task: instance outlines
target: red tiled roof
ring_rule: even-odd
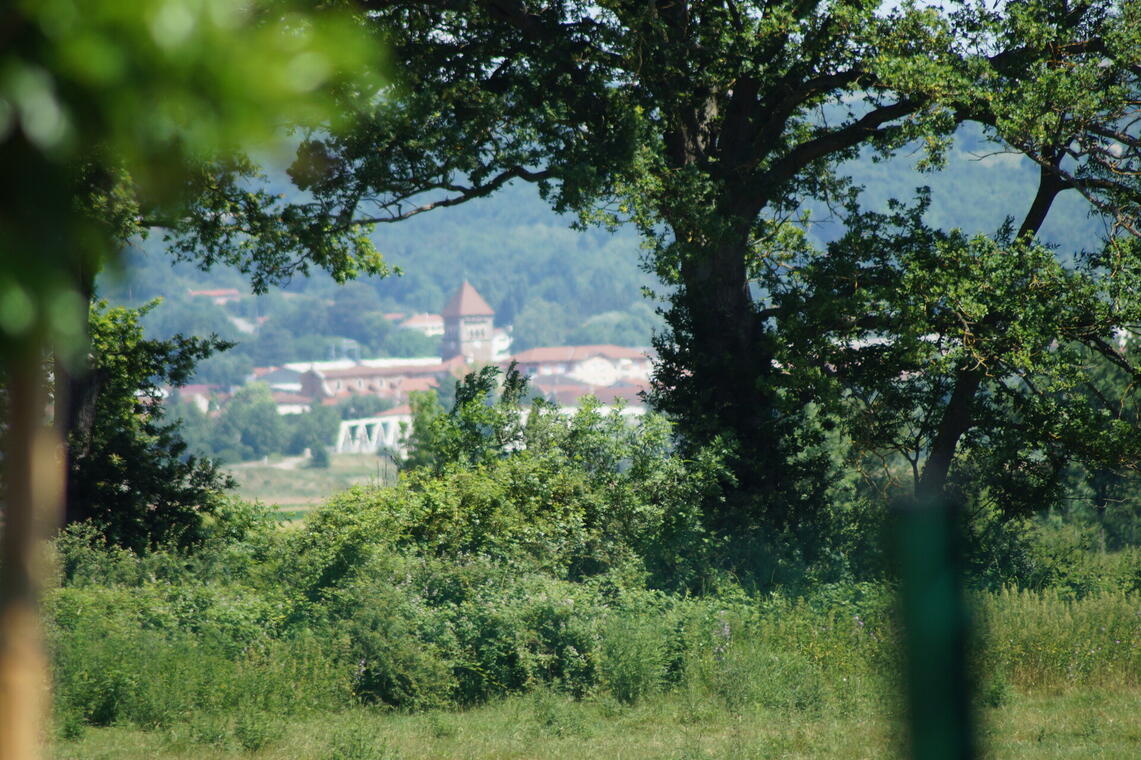
[[[613,405],[619,400],[625,401],[627,406],[641,406],[646,403],[641,396],[646,387],[610,386],[594,389],[592,394],[604,405]]]
[[[443,317],[482,316],[494,316],[494,311],[466,279],[448,303],[443,312]]]
[[[443,361],[439,366],[444,370],[450,372],[453,376],[460,377],[467,373],[468,369],[467,361],[463,355],[458,355]]]
[[[407,379],[400,384],[400,392],[407,393],[417,391],[425,391],[438,388],[438,380],[434,377],[417,377]]]
[[[580,399],[586,396],[594,396],[602,405],[613,406],[619,400],[624,401],[626,406],[643,406],[644,402],[640,395],[641,389],[630,387],[606,386],[580,386],[560,384],[556,386],[538,388],[547,399],[561,406],[577,406]]]
[[[403,404],[375,415],[380,417],[387,416],[407,415],[411,415],[412,410],[409,404]]]
[[[327,379],[361,378],[402,376],[400,375],[415,376],[434,375],[448,370],[449,366],[445,363],[429,365],[416,364],[410,365],[398,365],[383,367],[356,366],[342,369],[310,370]]]
[[[272,401],[277,404],[303,404],[307,405],[313,402],[313,398],[299,394],[279,391],[271,392]]]
[[[365,395],[375,395],[373,394],[361,394],[356,390],[342,390],[334,393],[333,395],[325,397],[320,400],[321,405],[326,406],[335,405],[350,399],[354,396]]]

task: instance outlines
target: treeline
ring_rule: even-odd
[[[167,403],[170,415],[178,419],[181,434],[190,449],[225,464],[254,460],[274,455],[300,455],[309,452],[315,466],[329,466],[328,453],[342,419],[373,415],[391,407],[391,402],[372,396],[354,396],[333,406],[314,405],[309,411],[296,414],[280,414],[268,387],[263,384],[254,383],[240,388],[217,408],[203,411],[195,404],[183,402],[176,391]]]
[[[439,339],[410,329],[402,329],[384,315],[389,312],[373,288],[361,281],[338,286],[330,282],[325,288],[312,288],[302,292],[276,291],[259,297],[243,292],[240,300],[220,305],[207,296],[191,297],[187,291],[195,284],[175,278],[176,285],[165,285],[165,289],[143,288],[133,284],[129,291],[114,290],[126,303],[140,293],[163,300],[161,305],[148,313],[144,321],[148,334],[163,339],[179,334],[218,335],[232,345],[200,363],[194,381],[227,386],[244,384],[256,366],[279,366],[288,362],[323,361],[328,359],[433,356],[439,353]]]
[[[229,385],[240,381],[252,367],[349,357],[430,356],[439,352],[439,338],[400,328],[384,314],[439,313],[463,280],[468,278],[496,311],[496,326],[513,326],[513,351],[543,345],[609,343],[628,346],[647,346],[659,321],[653,302],[643,299],[642,290],[652,280],[640,270],[637,238],[629,233],[616,235],[600,230],[574,231],[569,217],[554,215],[527,186],[512,187],[482,204],[437,215],[428,223],[385,227],[376,234],[379,248],[402,274],[339,285],[322,273],[296,279],[287,286],[260,296],[250,295],[248,279],[224,267],[205,273],[188,264],[172,266],[160,240],[146,240],[127,252],[122,271],[101,277],[101,295],[116,303],[136,305],[157,297],[165,303],[146,317],[148,333],[157,337],[216,334],[235,344],[230,350],[202,363],[196,381]],[[242,300],[217,306],[209,297],[189,297],[189,290],[236,288]]]

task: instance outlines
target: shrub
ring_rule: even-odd
[[[311,448],[311,458],[308,466],[312,468],[323,469],[328,469],[331,465],[331,457],[327,448],[323,445],[316,445]]]
[[[234,725],[234,736],[240,746],[245,750],[251,752],[256,752],[279,740],[284,733],[284,726],[280,719],[274,715],[259,711],[243,711],[237,718]]]
[[[380,727],[354,715],[334,732],[323,760],[391,760],[394,756],[390,754],[381,734]]]
[[[235,589],[192,588],[185,585],[126,589],[59,589],[46,598],[49,643],[55,667],[55,701],[60,715],[92,725],[127,723],[149,728],[167,726],[196,711],[210,714],[253,710],[286,714],[349,701],[347,661],[332,642],[319,642],[299,631],[289,638],[273,638],[273,606],[259,596],[235,594]]]
[[[612,695],[621,702],[631,704],[658,691],[665,681],[668,632],[659,619],[621,616],[614,618],[603,628],[601,650],[601,667],[602,679]]]

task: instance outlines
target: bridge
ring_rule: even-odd
[[[388,450],[402,457],[408,455],[405,440],[412,427],[412,416],[408,414],[389,414],[381,416],[344,420],[340,424],[334,449],[335,453],[376,453],[382,450]],[[623,407],[620,414],[627,419],[644,415],[646,411],[644,407]],[[579,410],[575,407],[560,407],[558,413],[563,416],[571,417]],[[523,423],[530,414],[530,409],[523,409],[520,413]],[[613,407],[604,405],[599,407],[599,411],[604,414],[609,413]]]
[[[387,449],[403,456],[407,453],[404,446],[404,438],[411,429],[412,416],[407,414],[397,414],[374,417],[345,420],[340,423],[334,449],[335,453],[374,453]]]

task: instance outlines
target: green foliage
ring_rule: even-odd
[[[361,395],[354,392],[346,399],[339,402],[335,408],[339,415],[340,419],[350,419],[375,416],[393,407],[395,403],[390,400],[370,395]],[[331,439],[334,430],[330,430],[330,434],[327,439]]]
[[[499,369],[491,364],[468,374],[456,388],[452,409],[445,414],[434,392],[412,397],[413,423],[408,439],[410,453],[405,467],[431,467],[438,475],[446,466],[456,464],[469,465],[490,462],[521,442],[522,426],[520,419],[521,405],[526,393],[526,378],[519,373],[513,363],[504,375],[502,386],[498,383]]]
[[[720,537],[789,530],[824,519],[834,478],[821,427],[843,421],[877,441],[876,455],[904,446],[925,492],[944,493],[952,463],[970,465],[997,492],[1047,494],[1062,463],[1125,445],[1123,427],[1078,412],[1073,392],[1074,345],[1102,342],[1113,328],[1130,322],[1133,252],[1121,251],[1079,274],[1065,271],[1037,240],[1058,194],[1073,190],[1116,227],[1107,239],[1137,225],[1137,11],[1133,2],[1097,0],[1079,6],[1051,0],[1017,8],[899,6],[885,10],[868,3],[612,4],[599,12],[572,1],[493,12],[477,1],[430,8],[396,1],[370,16],[378,31],[404,51],[395,97],[382,103],[347,96],[344,104],[363,113],[368,125],[317,135],[300,146],[291,177],[326,205],[328,219],[399,220],[484,197],[517,180],[533,182],[556,210],[578,212],[583,223],[634,224],[646,241],[646,265],[669,292],[653,400],[674,418],[686,454],[716,448],[724,464],[731,498],[706,501],[707,527]],[[952,136],[965,123],[977,149],[1015,152],[1039,169],[1037,190],[1024,188],[999,215],[1022,221],[984,239],[941,228],[884,238],[871,216],[841,214],[844,242],[823,254],[809,245],[810,209],[857,208],[862,190],[844,174],[852,160],[919,153],[916,169],[938,172],[954,148]],[[548,293],[510,293],[506,299],[523,347],[565,336],[576,323]],[[827,355],[852,347],[844,339],[876,341],[848,365],[868,369],[839,392]],[[900,388],[901,364],[927,368]],[[816,420],[811,404],[824,400],[829,421]],[[883,415],[860,415],[868,404],[887,407]],[[1003,434],[989,428],[991,419],[1007,422]],[[930,334],[936,357],[919,345]],[[1114,445],[1093,447],[1107,432]],[[871,198],[876,207],[896,193]]]
[[[825,699],[823,674],[819,668],[793,652],[776,652],[766,651],[763,643],[755,640],[735,641],[727,638],[722,648],[715,649],[712,656],[697,665],[702,685],[729,710],[738,714],[760,707],[789,711],[819,710]]]
[[[243,460],[258,459],[284,450],[287,442],[287,427],[278,412],[269,388],[265,384],[251,383],[238,390],[227,404],[222,414],[214,426],[214,450],[224,457],[228,456]]]
[[[600,670],[603,684],[618,701],[629,704],[636,702],[654,693],[660,689],[665,679],[668,630],[659,617],[640,619],[625,616],[614,621],[602,631]]]
[[[58,542],[65,585],[50,594],[46,613],[56,671],[58,720],[75,736],[91,725],[187,726],[197,741],[252,749],[276,742],[282,724],[311,712],[349,709],[361,701],[408,709],[469,705],[517,693],[536,692],[535,714],[545,732],[575,733],[577,723],[553,702],[561,694],[618,705],[650,702],[664,694],[742,717],[761,710],[792,717],[861,708],[897,676],[899,633],[891,588],[881,583],[819,584],[803,597],[750,593],[728,579],[699,596],[648,589],[646,573],[631,562],[571,580],[525,552],[439,552],[437,540],[420,536],[394,512],[409,497],[394,495],[380,509],[379,493],[352,493],[294,532],[252,530],[209,544],[192,557],[159,551],[141,556],[74,536]],[[1096,591],[1069,599],[1060,592],[1003,591],[975,594],[981,649],[975,664],[987,685],[982,698],[999,703],[1016,691],[1096,686],[1137,687],[1136,591]]]
[[[1101,472],[1105,480],[1132,467],[1141,451],[1132,418],[1131,358],[1113,345],[1115,326],[1136,320],[1134,242],[1123,239],[1108,242],[1102,250],[1068,263],[1028,238],[1015,239],[1009,228],[990,238],[931,229],[923,222],[924,200],[911,209],[892,202],[889,214],[852,212],[848,235],[829,247],[827,257],[807,252],[801,280],[783,290],[771,279],[776,301],[797,317],[784,320],[794,347],[783,357],[789,381],[833,411],[853,441],[853,453],[880,457],[879,487],[884,495],[939,490],[962,505],[968,516],[968,546],[977,579],[987,574],[995,588],[1029,572],[1019,522],[1002,523],[1048,509],[1075,495],[1075,472]],[[1098,382],[1108,371],[1115,380]]]
[[[318,124],[332,113],[329,90],[336,85],[375,90],[371,49],[346,16],[332,11],[303,18],[278,5],[271,14],[259,5],[240,7],[215,0],[169,4],[158,8],[142,2],[88,2],[79,13],[70,0],[43,3],[19,2],[13,9],[13,22],[25,31],[4,50],[0,91],[8,125],[0,144],[5,164],[39,180],[33,185],[7,182],[2,192],[4,261],[24,261],[4,270],[5,299],[13,298],[0,327],[10,337],[40,332],[66,353],[81,352],[88,282],[113,249],[110,239],[125,240],[139,229],[149,211],[175,220],[188,176],[218,223],[198,228],[199,240],[234,242],[225,259],[254,272],[256,279],[281,275],[300,234],[275,234],[270,241],[245,222],[265,217],[262,208],[268,199],[250,191],[232,192],[224,205],[208,190],[238,190],[239,180],[211,185],[209,169],[187,172],[188,165],[202,167],[206,156],[279,139],[282,124],[274,116],[287,114],[296,123]],[[342,275],[382,267],[377,253],[362,240],[356,248],[314,239],[308,227],[314,247],[305,260]],[[256,174],[248,161],[230,160],[213,166],[245,177]],[[249,237],[233,238],[239,228],[252,232]],[[235,223],[230,235],[223,234],[227,222]],[[306,232],[298,218],[294,233]]]
[[[80,716],[90,726],[126,722],[145,727],[168,726],[197,711],[219,714],[258,711],[285,713],[315,709],[330,700],[348,700],[348,674],[336,668],[332,650],[303,632],[290,639],[274,639],[269,634],[276,628],[274,604],[236,588],[187,587],[163,588],[152,585],[139,588],[66,590],[54,595],[49,604],[49,641],[57,666],[56,699],[59,711]]]
[[[440,342],[438,337],[429,336],[415,330],[407,329],[398,329],[390,332],[379,346],[379,350],[384,354],[395,357],[414,357],[435,356],[439,355]]]
[[[739,720],[758,713],[794,720],[862,709],[899,675],[899,634],[891,587],[880,578],[874,551],[875,512],[860,500],[852,478],[840,481],[812,531],[755,531],[739,543],[713,534],[699,505],[718,496],[728,479],[721,453],[706,447],[690,460],[677,455],[669,423],[653,414],[633,422],[588,402],[573,418],[534,405],[525,421],[518,416],[525,388],[517,376],[497,398],[495,371],[475,372],[460,384],[450,413],[437,404],[426,428],[438,436],[433,461],[404,471],[396,486],[346,491],[289,531],[275,531],[256,508],[234,504],[208,525],[211,535],[193,555],[162,549],[139,555],[94,541],[79,529],[57,540],[62,585],[47,603],[62,725],[75,735],[89,725],[113,723],[155,727],[187,724],[195,741],[254,749],[277,741],[276,723],[317,710],[348,709],[362,703],[406,711],[471,705],[529,692],[528,711],[538,731],[564,737],[588,730],[560,701],[563,694],[615,711],[640,710],[669,698],[679,711],[727,711]],[[1014,523],[995,510],[973,515],[979,585],[1017,581],[1036,590],[978,591],[984,703],[1000,703],[1025,690],[1137,684],[1135,553],[1098,554],[1095,544],[1074,540],[1073,523]],[[389,750],[347,715],[344,735],[326,749],[347,756]],[[843,436],[822,429],[823,454],[845,457]],[[1014,562],[992,568],[1007,542],[1022,547]]]
[[[178,337],[165,341],[144,339],[139,320],[153,305],[137,310],[93,306],[90,321],[94,401],[89,429],[76,429],[69,442],[73,454],[67,496],[75,519],[94,521],[110,542],[139,551],[156,544],[169,542],[185,546],[200,542],[204,536],[204,518],[219,509],[221,491],[230,485],[211,462],[186,454],[187,446],[179,434],[177,423],[165,421],[158,385],[185,383],[199,360],[228,345],[216,338],[203,339]]]
[[[319,445],[312,449],[312,456],[310,464],[311,468],[328,469],[331,464],[331,459],[328,448],[323,445]]]
[[[745,514],[750,502],[735,492],[727,447],[712,445],[690,453],[674,450],[671,425],[653,414],[634,424],[619,412],[605,414],[589,400],[573,417],[563,418],[543,403],[534,401],[521,424],[523,388],[505,382],[503,394],[494,398],[494,368],[470,375],[461,383],[453,409],[446,413],[433,395],[418,396],[413,403],[414,420],[404,484],[422,500],[432,527],[423,536],[455,535],[439,551],[487,552],[504,557],[503,547],[525,548],[533,556],[546,556],[565,571],[589,573],[592,563],[604,568],[617,561],[616,548],[635,553],[662,586],[697,589],[714,582],[717,572],[732,571],[746,582],[767,586],[811,583],[877,575],[883,567],[878,542],[883,511],[857,490],[854,477],[836,478],[824,493],[807,487],[796,498],[827,504],[795,525],[768,530],[741,519],[737,533],[725,535],[724,515],[736,509]],[[838,472],[846,453],[844,440],[835,428],[803,442],[798,457]],[[525,530],[541,539],[532,546]],[[534,524],[554,524],[535,530]]]
[[[288,432],[288,441],[283,450],[286,454],[298,455],[309,449],[313,452],[326,449],[336,436],[341,416],[337,409],[315,404],[309,411],[298,414],[286,415],[281,419]]]
[[[172,400],[173,413],[177,415],[190,450],[204,453],[228,463],[253,460],[277,454],[300,456],[308,449],[312,453],[327,449],[334,440],[341,420],[375,415],[393,406],[392,401],[374,396],[353,395],[334,406],[314,404],[310,410],[294,414],[280,414],[269,388],[263,384],[250,383],[241,387],[221,405],[220,413],[208,416],[192,406],[178,403],[177,396]],[[328,467],[328,451],[324,452],[325,462]]]
[[[383,737],[378,729],[360,719],[344,723],[333,735],[326,754],[322,756],[324,760],[393,760],[393,756],[388,751]]]
[[[1079,602],[1065,599],[1065,592],[1050,590],[1040,592],[1006,589],[998,593],[975,598],[975,614],[979,622],[980,647],[987,672],[1005,672],[1012,684],[1024,689],[1040,689],[1050,683],[1061,684],[1083,682],[1126,685],[1136,683],[1141,661],[1138,644],[1136,596],[1119,591],[1094,593]]]
[[[603,312],[590,317],[569,334],[566,342],[580,345],[603,344],[637,347],[648,346],[653,333],[662,327],[660,318],[650,307],[643,303],[635,303],[628,310]]]
[[[284,733],[284,724],[280,718],[270,713],[254,711],[240,713],[234,724],[234,736],[241,748],[248,752],[254,753],[278,741]]]
[[[515,313],[511,347],[518,352],[539,346],[556,346],[570,343],[569,337],[573,326],[572,318],[565,307],[558,303],[539,298],[531,298]]]

